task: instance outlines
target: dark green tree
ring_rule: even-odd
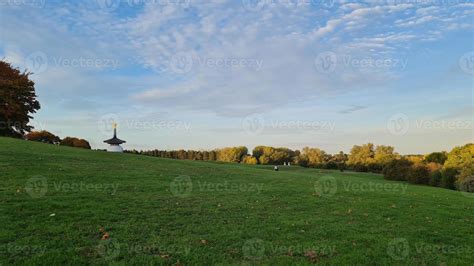
[[[30,72],[22,72],[18,69],[13,67],[10,63],[0,60],[0,136],[21,137],[27,132],[31,131],[34,128],[28,124],[32,118],[31,114],[36,113],[36,111],[40,109],[40,105],[36,98],[37,98],[35,91],[34,82],[29,78]]]

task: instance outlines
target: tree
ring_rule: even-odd
[[[393,160],[387,164],[383,170],[384,178],[388,180],[395,180],[406,181],[412,165],[413,163],[407,160],[402,158],[403,159],[397,159]]]
[[[372,143],[368,143],[361,146],[357,145],[354,145],[352,149],[348,158],[347,164],[357,171],[366,171],[369,165],[375,163],[375,158],[374,160],[375,154],[374,146]]]
[[[258,146],[253,149],[252,153],[253,157],[257,158],[260,164],[282,164],[285,162],[293,162],[296,152],[290,149],[286,148],[276,148],[268,146]]]
[[[40,103],[36,100],[37,96],[35,92],[34,82],[29,79],[30,72],[21,72],[10,64],[4,61],[0,60],[0,136],[21,137],[27,132],[30,132],[33,127],[28,124],[33,117],[29,114],[37,113],[35,112],[40,109]]]
[[[390,146],[378,145],[375,150],[374,158],[376,163],[377,163],[383,166],[387,165],[389,162],[397,158],[398,154],[394,152],[394,147]]]
[[[247,147],[241,146],[239,147],[229,147],[221,149],[217,151],[217,159],[218,161],[229,162],[235,162],[237,163],[242,161],[243,156],[247,155],[248,151]]]
[[[73,137],[65,137],[60,143],[60,145],[65,146],[76,147],[78,148],[91,149],[91,147],[88,141],[86,141],[86,140]],[[143,152],[139,152],[142,154],[143,154]]]
[[[242,163],[247,164],[249,164],[253,165],[257,164],[257,159],[255,157],[248,155],[247,155],[243,157],[242,162]]]
[[[61,139],[57,136],[47,131],[43,130],[44,131],[33,131],[29,133],[25,136],[25,139],[31,141],[36,141],[51,144],[59,144],[61,141]]]
[[[422,164],[423,163],[420,163],[413,165],[408,173],[407,177],[407,181],[414,184],[429,184],[430,180],[430,172],[426,165]]]
[[[474,166],[469,167],[471,168],[463,168],[460,172],[456,177],[456,185],[459,190],[467,192],[470,192],[474,193]]]
[[[308,161],[308,165],[314,167],[324,167],[327,162],[328,162],[329,156],[326,152],[317,148],[313,148],[305,147],[303,150],[302,154]]]
[[[425,155],[424,160],[425,162],[429,163],[433,163],[444,164],[447,159],[447,153],[445,152],[435,152]]]
[[[444,168],[453,168],[461,170],[461,169],[466,168],[472,167],[474,163],[474,143],[470,143],[463,146],[453,148],[449,153],[447,159],[444,164]]]

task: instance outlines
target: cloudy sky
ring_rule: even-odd
[[[46,129],[62,136],[77,136],[89,140],[94,148],[104,148],[103,140],[111,137],[111,122],[119,122],[119,137],[127,140],[126,149],[208,149],[227,146],[244,145],[251,148],[258,144],[296,148],[307,146],[318,147],[330,152],[349,151],[352,145],[369,142],[394,145],[399,153],[423,153],[451,148],[474,140],[473,125],[474,51],[474,2],[463,0],[370,0],[364,1],[308,0],[64,0],[0,0],[0,57],[20,68],[30,70],[42,105],[33,122],[37,129]]]

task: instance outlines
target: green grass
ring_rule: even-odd
[[[383,180],[381,175],[348,172],[326,171],[293,167],[274,172],[271,166],[251,166],[206,162],[172,160],[126,154],[113,154],[0,138],[0,224],[0,264],[36,264],[53,265],[66,263],[73,264],[207,264],[319,264],[436,265],[474,265],[474,198],[455,191]],[[101,240],[101,226],[110,234],[110,240]]]

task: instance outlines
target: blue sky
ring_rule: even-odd
[[[307,146],[318,147],[333,153],[340,150],[349,151],[352,145],[370,142],[395,146],[399,153],[424,153],[451,148],[474,140],[473,125],[474,51],[474,2],[461,0],[392,0],[358,1],[304,0],[89,0],[84,1],[28,0],[0,0],[0,56],[23,69],[32,70],[42,108],[35,116],[33,123],[37,129],[46,129],[62,136],[78,136],[89,140],[94,148],[104,148],[103,140],[111,136],[111,121],[119,122],[119,137],[127,140],[126,149],[207,149],[238,145],[267,145],[300,148]]]

